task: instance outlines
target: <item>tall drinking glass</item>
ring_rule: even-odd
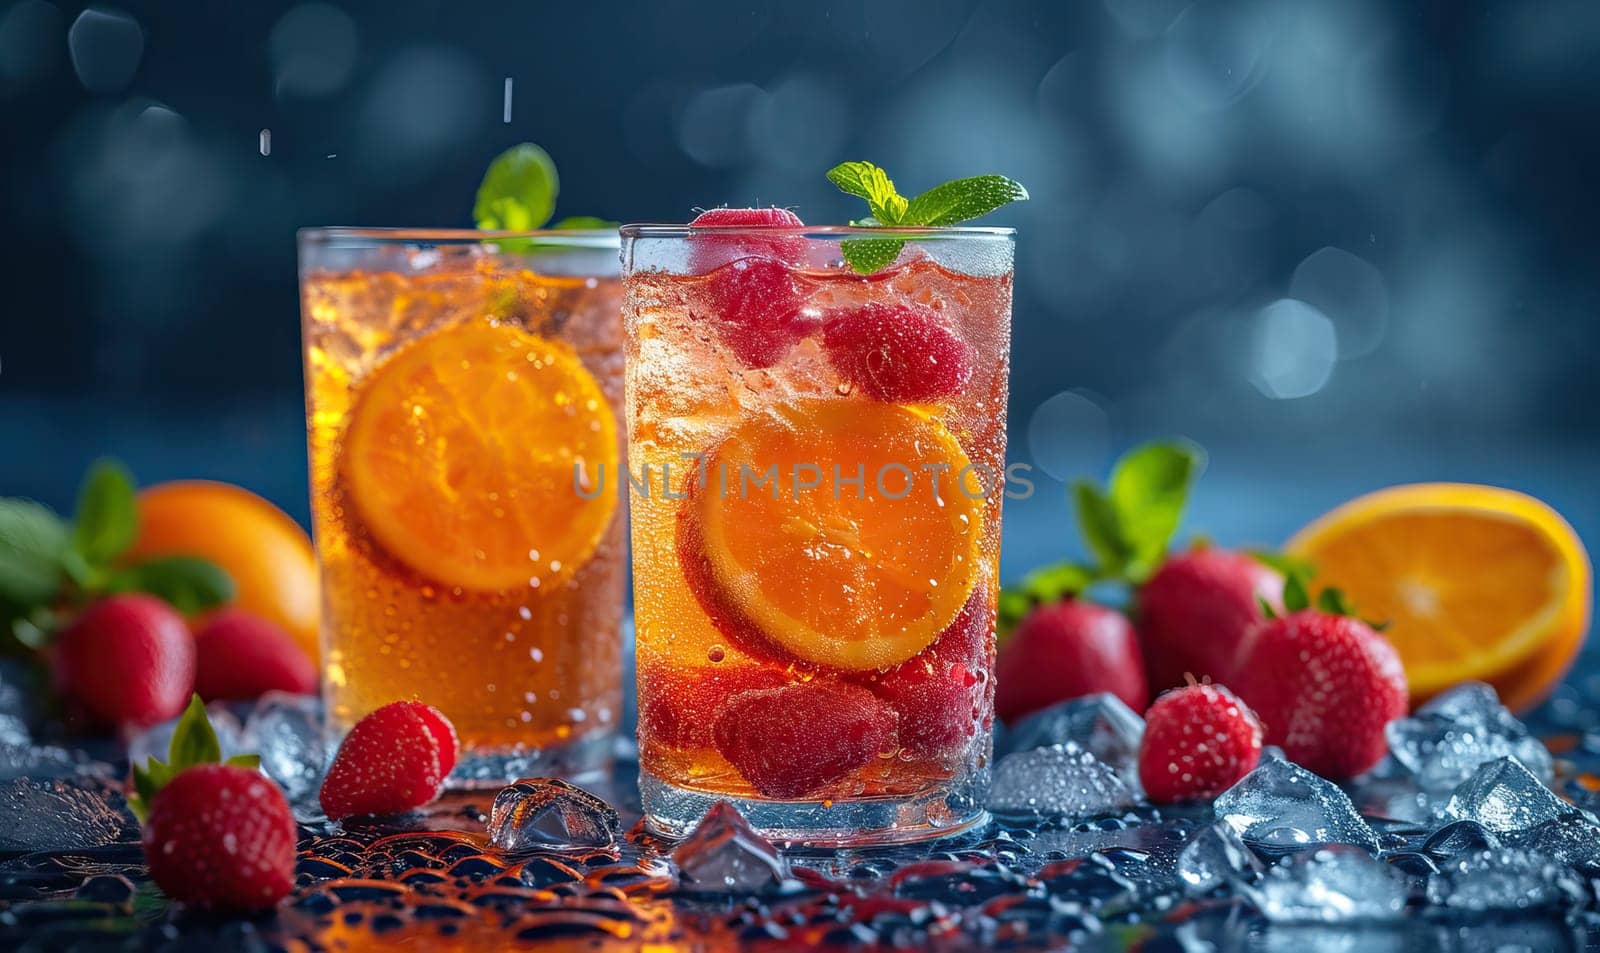
[[[620,708],[620,625],[623,595],[623,530],[616,491],[597,491],[621,458],[622,343],[616,235],[608,232],[553,231],[512,235],[440,230],[310,229],[299,235],[304,353],[314,535],[323,578],[322,686],[332,732],[341,732],[372,709],[397,699],[418,699],[444,711],[460,734],[463,753],[452,784],[493,784],[528,774],[590,775],[605,769]]]
[[[630,491],[640,707],[641,787],[647,824],[667,836],[683,835],[717,800],[731,800],[765,834],[797,843],[838,845],[918,840],[960,831],[981,820],[991,747],[995,605],[1003,487],[1013,242],[1010,229],[705,228],[629,225],[622,230]],[[864,276],[842,262],[885,250],[895,263]]]

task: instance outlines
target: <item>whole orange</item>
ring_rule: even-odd
[[[166,555],[188,555],[206,558],[228,571],[237,588],[235,606],[282,626],[314,661],[319,657],[318,626],[320,611],[318,571],[310,539],[293,519],[265,499],[240,487],[226,483],[196,480],[161,483],[142,490],[138,496],[139,534],[125,558],[131,561]]]

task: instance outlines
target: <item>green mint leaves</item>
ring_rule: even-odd
[[[869,217],[853,221],[852,225],[872,227],[944,227],[977,218],[1013,202],[1026,200],[1030,197],[1022,185],[1004,176],[988,175],[951,180],[910,199],[901,195],[885,171],[869,162],[853,161],[839,164],[827,172],[827,178],[844,193],[865,199],[871,213]],[[905,243],[903,239],[893,238],[876,239],[864,238],[841,241],[841,252],[856,273],[869,274],[888,266],[898,257]]]
[[[141,822],[146,820],[155,795],[184,769],[198,765],[220,763],[253,769],[259,768],[260,758],[254,754],[240,754],[223,761],[219,740],[209,721],[205,707],[199,695],[195,694],[177,724],[169,744],[167,761],[151,758],[144,765],[132,764],[133,791],[128,797],[129,807]]]
[[[473,214],[477,229],[488,231],[529,231],[543,228],[553,216],[559,191],[559,179],[554,162],[542,148],[531,143],[522,143],[503,152],[492,161],[477,191]],[[556,229],[613,229],[620,223],[592,216],[569,216],[549,227]]]
[[[224,570],[207,561],[190,557],[166,557],[125,565],[119,560],[138,535],[138,517],[133,478],[119,462],[104,459],[92,465],[83,483],[71,523],[35,501],[17,498],[0,498],[0,652],[12,644],[31,651],[41,648],[61,621],[62,611],[111,592],[143,591],[162,597],[182,613],[194,613],[232,600],[235,586]]]
[[[1108,483],[1103,487],[1084,479],[1073,484],[1072,493],[1080,532],[1093,561],[1088,564],[1063,562],[1033,570],[1017,585],[1001,592],[1000,617],[1002,631],[1014,626],[1033,606],[1075,595],[1100,582],[1142,583],[1160,565],[1180,524],[1190,488],[1203,466],[1203,452],[1188,442],[1166,441],[1144,444],[1129,451],[1114,464]]]

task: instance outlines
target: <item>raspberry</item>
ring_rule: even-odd
[[[441,777],[447,778],[457,762],[460,747],[458,737],[452,723],[437,709],[417,701],[411,701],[402,703],[409,705],[422,721],[439,746],[439,765]]]
[[[437,730],[450,724],[435,710],[425,719],[419,712],[419,702],[400,701],[381,707],[359,721],[343,741],[325,779],[319,798],[326,816],[335,820],[358,815],[383,815],[403,812],[430,802],[438,796],[444,776],[441,764],[454,761],[453,745],[449,757],[444,756]]]
[[[973,370],[973,350],[929,309],[906,305],[868,304],[829,315],[823,323],[823,344],[834,367],[843,379],[877,400],[900,403],[929,401],[957,393],[970,380]]]
[[[706,281],[705,298],[710,314],[706,316],[738,360],[748,368],[766,368],[776,363],[808,332],[814,322],[801,312],[806,295],[800,277],[788,266],[769,258],[740,258],[710,274]]]
[[[796,214],[786,209],[771,207],[738,209],[718,208],[704,211],[690,223],[690,228],[741,228],[740,232],[729,234],[707,233],[692,233],[689,237],[690,268],[696,273],[703,273],[737,258],[749,256],[764,257],[791,264],[799,264],[804,261],[807,249],[807,239],[802,235],[781,231],[804,228],[804,223]],[[776,231],[770,235],[754,234],[752,228],[771,228]]]
[[[819,681],[745,692],[731,699],[712,727],[716,748],[759,793],[767,798],[794,799],[820,796],[828,787],[893,747],[897,715],[886,703],[865,689],[848,683]]]
[[[246,912],[270,908],[291,890],[294,880],[297,829],[283,794],[258,771],[220,764],[204,764],[181,771],[156,794],[143,833],[143,846],[151,877],[170,898],[199,907]]]
[[[925,651],[865,684],[893,706],[898,715],[898,743],[904,751],[919,758],[940,759],[959,752],[976,733],[984,683],[978,674],[988,669],[989,636],[993,626],[985,587],[976,590],[954,622]]]
[[[1214,798],[1234,784],[1257,765],[1262,747],[1262,725],[1253,712],[1233,694],[1219,685],[1199,684],[1169,691],[1156,700],[1144,717],[1146,723],[1138,760],[1140,780],[1151,802],[1166,803]]]

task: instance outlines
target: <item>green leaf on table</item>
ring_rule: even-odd
[[[1135,448],[1120,458],[1113,469],[1108,490],[1111,504],[1115,511],[1127,557],[1125,567],[1133,581],[1142,581],[1160,564],[1181,521],[1190,486],[1201,465],[1202,456],[1194,446],[1178,442],[1153,442]]]
[[[1026,200],[1030,197],[1022,185],[1007,177],[999,175],[985,175],[953,180],[934,187],[912,199],[904,215],[906,224],[937,226],[949,226],[980,217],[1013,202]]]
[[[522,143],[503,152],[492,161],[478,189],[473,213],[478,229],[493,231],[526,231],[540,228],[552,217],[559,188],[559,182],[554,163],[545,151],[533,143]]]
[[[568,216],[557,221],[549,227],[556,230],[611,230],[620,227],[620,222],[609,220],[594,216]]]
[[[114,591],[134,591],[145,592],[162,598],[183,614],[193,614],[231,601],[235,594],[235,585],[228,573],[216,564],[201,558],[185,556],[158,557],[112,573],[108,586]]]
[[[138,522],[133,479],[125,467],[115,460],[103,459],[92,465],[81,489],[73,522],[73,549],[91,565],[102,565],[110,562],[132,544],[138,532]]]
[[[31,500],[4,497],[0,502],[0,602],[27,607],[50,601],[59,591],[62,579],[62,559],[68,548],[69,534],[66,524],[48,508]]]

